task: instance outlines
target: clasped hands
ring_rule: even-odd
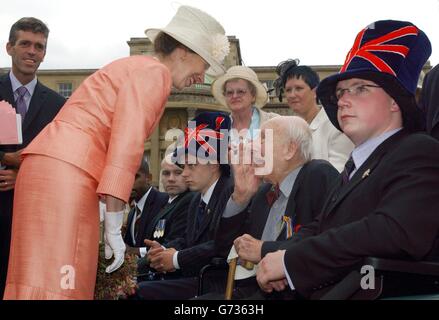
[[[164,248],[161,244],[156,241],[145,239],[144,241],[145,245],[149,248],[147,255],[147,261],[149,261],[150,267],[154,269],[158,272],[164,273],[169,272],[174,272],[175,268],[173,262],[173,257],[176,251],[176,248]]]

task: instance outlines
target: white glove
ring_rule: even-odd
[[[124,261],[124,257],[126,246],[123,240],[121,233],[121,229],[123,222],[124,214],[124,210],[117,212],[105,212],[105,231],[104,236],[110,247],[114,255],[114,260],[112,264],[106,268],[106,273],[111,273],[115,271],[121,267]],[[106,249],[106,258],[108,257]]]
[[[110,246],[109,242],[108,242],[106,234],[104,232],[104,247],[105,259],[107,260],[111,259],[113,255],[113,251]]]
[[[109,260],[110,259],[111,259],[113,255],[113,251],[110,246],[105,233],[104,234],[104,245],[105,259]],[[104,202],[100,201],[99,202],[100,223],[101,222],[105,221],[106,205]]]

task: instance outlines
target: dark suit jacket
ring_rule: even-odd
[[[339,175],[338,171],[328,162],[324,160],[312,160],[304,165],[300,171],[294,183],[288,200],[285,214],[296,221],[296,225],[303,225],[311,222],[321,211],[326,195],[330,190]],[[228,254],[235,239],[245,233],[247,233],[257,239],[261,239],[270,211],[270,207],[267,201],[266,195],[273,185],[266,183],[261,186],[247,209],[239,214],[229,218],[222,218],[220,224],[218,235],[221,240],[216,243],[221,247],[217,250]],[[272,240],[286,240],[286,228],[284,228],[278,238]]]
[[[316,290],[337,282],[350,272],[358,267],[363,257],[369,256],[413,260],[425,259],[429,256],[437,254],[435,244],[439,228],[439,143],[429,136],[421,134],[408,135],[405,131],[401,131],[386,140],[376,149],[345,186],[338,186],[331,192],[320,215],[312,224],[302,227],[298,234],[290,241],[283,242],[278,248],[287,250],[285,256],[285,264],[288,272],[297,291],[308,298]]]
[[[196,232],[196,221],[197,211],[201,198],[201,194],[197,193],[193,198],[190,204],[189,209],[187,227],[185,233],[185,237],[179,238],[165,244],[166,247],[172,247],[178,250],[178,261],[181,271],[184,276],[193,276],[197,275],[202,267],[210,262],[213,257],[217,256],[214,242],[220,218],[230,195],[233,191],[233,179],[225,176],[221,176],[216,185],[209,202],[206,206],[204,218],[201,223],[200,230]]]
[[[439,64],[430,70],[424,78],[420,100],[420,105],[423,109],[426,114],[426,128],[429,133],[437,139],[439,140]]]
[[[52,121],[65,102],[65,99],[56,92],[37,82],[31,101],[22,126],[23,144],[19,145],[0,145],[0,151],[5,152],[14,152],[27,146],[48,123]],[[12,191],[0,192],[0,295],[2,297],[4,281],[3,276],[6,277],[6,273],[8,261],[12,218],[13,196],[14,192]],[[0,76],[0,100],[8,101],[15,109],[16,105],[8,72],[7,74]]]
[[[127,227],[125,235],[124,240],[126,244],[132,247],[145,247],[144,240],[146,237],[147,228],[154,218],[167,203],[168,201],[168,195],[169,194],[157,191],[153,186],[152,188],[145,202],[145,203],[140,220],[139,231],[135,240],[136,244],[134,245],[133,239],[131,233],[131,225],[135,216],[135,207],[130,211],[127,220]]]
[[[145,234],[145,239],[155,240],[161,243],[166,243],[178,238],[184,237],[187,225],[188,211],[190,203],[195,194],[195,193],[187,191],[178,195],[171,203],[164,206],[162,210],[158,213],[148,225]],[[154,238],[153,235],[158,223],[161,220],[165,220],[165,224],[164,235],[159,238]]]

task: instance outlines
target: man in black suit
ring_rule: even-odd
[[[332,123],[346,134],[355,143],[355,148],[340,178],[338,186],[330,192],[322,211],[315,222],[303,227],[291,240],[281,243],[264,243],[263,254],[257,273],[257,281],[265,292],[284,289],[287,281],[290,288],[306,298],[317,298],[333,284],[338,282],[353,270],[360,270],[362,258],[369,256],[396,259],[421,260],[437,255],[436,240],[439,228],[439,143],[428,135],[416,133],[422,126],[420,113],[415,100],[415,92],[420,71],[431,53],[431,45],[425,34],[411,23],[399,21],[378,21],[362,30],[358,36],[340,72],[322,81],[316,92]],[[360,290],[360,293],[367,294],[367,290]]]
[[[262,143],[260,147],[264,151],[269,142],[272,146],[272,152],[265,153],[264,165],[269,161],[273,163],[272,168],[255,176],[254,171],[258,164],[246,165],[240,164],[233,166],[235,188],[220,222],[217,245],[228,252],[233,239],[236,252],[241,262],[246,261],[256,264],[261,260],[261,248],[264,241],[284,240],[290,237],[303,225],[309,223],[320,213],[326,194],[339,175],[338,171],[328,162],[323,160],[311,160],[312,136],[308,125],[302,118],[291,116],[280,116],[265,122],[261,127]],[[236,271],[233,299],[240,299],[248,297],[260,289],[256,280],[254,268],[247,272],[239,264]],[[203,299],[224,298],[224,295],[207,294],[198,298]],[[266,182],[258,188],[261,178]],[[271,135],[266,134],[270,131]]]
[[[171,154],[163,159],[161,166],[161,180],[164,190],[169,196],[168,202],[155,214],[151,222],[146,226],[146,230],[144,235],[144,239],[149,239],[161,244],[166,243],[178,238],[183,238],[185,234],[187,223],[189,205],[195,193],[189,191],[188,187],[182,175],[183,169],[171,162]],[[140,249],[138,255],[142,256],[138,261],[138,274],[137,278],[138,282],[154,279],[160,276],[149,268],[149,263],[146,256],[146,247]]]
[[[41,84],[36,77],[36,72],[46,53],[46,47],[49,31],[46,25],[41,21],[35,18],[21,18],[11,28],[7,45],[7,52],[12,58],[12,68],[8,74],[0,76],[0,99],[9,102],[22,116],[22,125],[23,145],[0,145],[0,297],[2,297],[6,278],[9,252],[14,188],[17,172],[21,161],[20,156],[21,150],[26,147],[41,130],[53,119],[65,102],[64,98],[52,90]]]
[[[426,115],[426,128],[427,132],[438,140],[439,140],[439,65],[437,65],[428,72],[424,79],[420,99],[420,105],[425,113]]]
[[[233,181],[230,177],[230,168],[227,161],[228,130],[230,129],[230,120],[227,115],[216,112],[206,112],[198,115],[193,121],[197,129],[187,128],[185,136],[185,147],[177,148],[175,155],[176,160],[183,164],[183,176],[191,191],[197,192],[190,204],[186,231],[184,237],[165,243],[163,247],[154,241],[145,240],[146,244],[151,247],[147,255],[150,260],[150,266],[159,272],[165,273],[165,281],[146,281],[139,283],[137,293],[140,298],[145,300],[178,299],[186,299],[194,297],[197,293],[198,280],[197,276],[201,268],[210,262],[216,254],[214,241],[218,226],[219,220],[232,190]],[[169,274],[177,270],[181,271],[182,277],[175,279],[167,279]]]
[[[146,155],[144,154],[139,168],[136,174],[130,198],[134,203],[133,207],[128,215],[127,222],[127,226],[124,240],[127,246],[126,252],[135,254],[140,257],[146,256],[147,249],[144,244],[144,240],[148,229],[154,219],[160,211],[168,202],[169,197],[167,193],[157,191],[150,183],[151,177],[148,164],[146,160]]]
[[[145,239],[155,240],[160,243],[167,243],[175,239],[184,237],[187,224],[188,208],[191,201],[195,194],[194,192],[190,192],[182,174],[184,170],[172,162],[171,157],[167,156],[163,160],[161,164],[161,179],[164,191],[170,196],[168,202],[149,224],[145,233]]]

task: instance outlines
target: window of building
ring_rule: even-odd
[[[72,83],[59,83],[58,86],[58,93],[63,96],[63,97],[68,98],[71,96],[73,90],[73,86]]]

